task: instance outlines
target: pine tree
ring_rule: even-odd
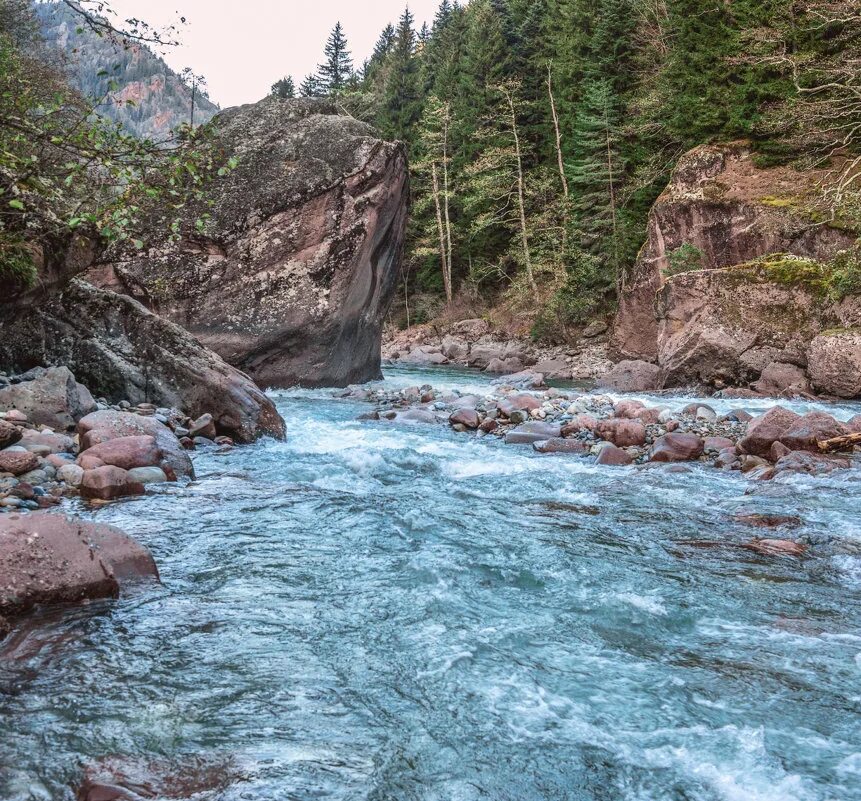
[[[287,76],[274,83],[271,89],[271,95],[284,99],[294,98],[296,95],[296,91],[294,81],[291,76]]]
[[[325,94],[337,94],[344,89],[353,73],[353,65],[350,53],[347,47],[347,41],[340,22],[337,22],[327,41],[324,52],[326,59],[324,63],[318,67],[318,73],[321,91]]]
[[[299,93],[301,97],[311,98],[314,97],[321,97],[325,95],[325,88],[318,75],[311,73],[305,77],[299,87]]]
[[[414,17],[407,7],[399,20],[393,46],[388,59],[387,68],[388,73],[384,93],[381,126],[388,136],[398,139],[408,139],[413,127],[420,117],[422,104],[419,88],[419,66],[416,57],[416,35],[414,29]]]

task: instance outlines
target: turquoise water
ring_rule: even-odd
[[[761,484],[699,466],[683,471],[599,468],[575,457],[547,457],[436,427],[355,421],[368,407],[318,390],[279,393],[290,439],[197,458],[198,482],[87,514],[125,529],[154,550],[164,585],[144,588],[121,600],[79,609],[28,637],[14,661],[0,663],[0,799],[70,801],[82,764],[107,755],[165,757],[180,762],[190,755],[220,755],[233,761],[240,775],[230,789],[201,798],[402,801],[587,801],[850,801],[861,797],[861,470]],[[735,546],[763,533],[734,518],[744,513],[791,513],[802,520],[797,529],[764,534],[802,539],[812,545],[807,559],[763,558]],[[485,385],[484,377],[454,372],[392,370],[389,384]],[[709,541],[726,547],[699,548],[690,541]]]

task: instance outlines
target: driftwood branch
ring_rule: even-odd
[[[861,433],[855,433],[846,435],[819,442],[818,446],[821,452],[827,453],[847,451],[851,451],[857,445],[861,446]]]

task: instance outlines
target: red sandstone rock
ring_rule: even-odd
[[[762,539],[749,542],[742,547],[764,556],[785,556],[802,557],[807,550],[807,546],[803,544],[787,540],[773,539]]]
[[[650,455],[650,460],[654,462],[680,462],[696,460],[704,453],[704,443],[702,439],[694,434],[672,433],[662,437],[655,442]]]
[[[137,436],[121,437],[105,441],[86,450],[79,458],[78,463],[87,470],[100,466],[92,464],[94,460],[101,461],[103,465],[109,465],[128,470],[141,467],[161,466],[162,458],[162,453],[154,437],[150,435],[141,435]],[[91,466],[85,465],[87,461]]]
[[[17,476],[22,475],[38,468],[40,463],[39,458],[34,454],[28,452],[27,451],[0,451],[0,473],[5,472]]]
[[[641,446],[645,444],[646,438],[646,428],[642,423],[636,420],[624,419],[608,419],[599,422],[596,431],[598,436],[618,447]]]
[[[87,499],[107,501],[125,497],[145,494],[145,489],[143,485],[129,481],[127,471],[121,468],[112,466],[105,466],[85,471],[80,487],[81,496]]]
[[[559,438],[554,438],[548,440],[540,441],[533,443],[533,447],[536,452],[547,454],[573,454],[582,455],[589,452],[589,446],[585,443],[578,440]]]
[[[790,450],[805,450],[817,453],[819,452],[818,442],[845,435],[849,432],[844,426],[827,413],[814,411],[806,414],[799,419],[785,432],[780,436],[780,442]]]
[[[632,464],[634,459],[628,452],[613,445],[608,445],[602,448],[596,459],[596,464],[606,466],[627,466]]]
[[[469,429],[476,430],[479,426],[481,421],[477,412],[473,409],[462,408],[451,414],[449,421],[451,425],[462,425]]]
[[[768,456],[773,443],[780,440],[799,420],[800,416],[780,406],[777,406],[762,415],[752,420],[749,424],[745,435],[739,443],[739,447],[746,453],[763,457]]]

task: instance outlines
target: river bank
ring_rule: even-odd
[[[163,583],[143,585],[127,598],[81,606],[17,637],[0,662],[0,716],[17,736],[0,741],[0,796],[15,801],[34,798],[71,801],[85,766],[135,762],[192,776],[202,760],[229,766],[205,799],[280,798],[322,792],[334,799],[389,798],[664,799],[672,787],[698,801],[735,797],[785,801],[851,801],[859,790],[857,710],[853,692],[861,622],[861,549],[857,468],[817,477],[792,473],[765,483],[699,463],[651,468],[598,466],[591,458],[541,455],[530,447],[455,431],[446,418],[434,426],[365,419],[377,405],[327,390],[290,390],[272,396],[289,429],[288,441],[194,453],[195,482],[157,485],[146,495],[95,508],[70,499],[67,509],[129,532],[153,552]],[[498,390],[479,372],[388,367],[386,381],[366,388],[387,397],[428,384],[442,394],[491,395]],[[804,556],[762,555],[744,546],[763,535],[804,543]],[[647,406],[710,403],[719,416],[730,411],[730,401],[639,396]],[[828,410],[847,420],[861,408],[848,403]],[[765,401],[732,402],[750,412],[763,411]],[[798,414],[822,408],[802,402],[790,407]]]

